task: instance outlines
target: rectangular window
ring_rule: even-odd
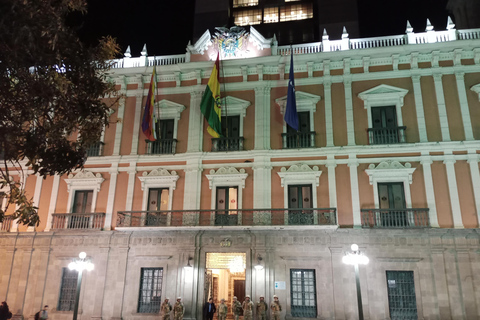
[[[221,116],[222,137],[216,138],[212,138],[212,151],[218,152],[219,151],[236,151],[243,150],[243,137],[240,137],[240,115],[235,115],[233,116]]]
[[[370,144],[394,144],[402,142],[405,142],[404,133],[405,127],[398,127],[396,110],[396,106],[384,106],[380,107],[371,107],[372,126],[369,130],[369,136]]]
[[[139,297],[137,311],[139,313],[158,313],[160,309],[161,303],[162,288],[163,278],[163,268],[141,268],[141,275],[140,282]]]
[[[234,8],[250,6],[257,6],[258,4],[258,0],[233,0],[233,6]]]
[[[238,209],[238,187],[216,187],[216,206],[215,221],[215,225],[237,225],[238,219],[238,212],[235,210]]]
[[[264,15],[263,22],[266,23],[275,23],[279,22],[279,8],[277,7],[273,7],[269,8],[265,8],[264,11]]]
[[[92,213],[93,190],[76,190],[74,196],[74,201],[72,210],[72,214],[69,219],[68,224],[68,228],[73,229],[89,229],[90,225],[91,216],[86,214]]]
[[[293,4],[284,6],[280,8],[280,22],[283,22],[297,20],[302,20],[306,19],[313,18],[313,7],[312,3],[303,3],[299,4]]]
[[[62,268],[62,277],[60,291],[59,300],[57,310],[60,311],[73,311],[75,303],[76,295],[76,291],[78,276],[78,272],[75,270],[71,270],[67,268]]]
[[[312,208],[312,185],[288,185],[288,209],[299,209],[297,210],[289,210],[288,215],[288,221],[289,225],[310,225],[314,223],[314,218],[312,210],[304,210]]]
[[[283,142],[286,143],[286,148],[299,148],[314,147],[314,133],[311,132],[310,125],[310,112],[306,112],[298,112],[299,130],[297,131],[288,125],[287,126],[287,132],[285,136],[286,141]]]
[[[169,205],[169,188],[150,188],[148,192],[148,200],[147,207],[148,213],[147,211],[146,217],[145,226],[165,226],[167,225]]]
[[[176,150],[176,144],[177,140],[174,139],[174,135],[175,119],[164,119],[158,121],[155,128],[157,139],[156,141],[152,141],[146,140],[147,146],[147,154],[174,154]]]
[[[256,9],[252,10],[243,10],[235,12],[234,13],[234,21],[235,25],[240,26],[253,25],[260,24],[262,20],[262,11],[259,9]]]
[[[312,318],[317,318],[316,297],[316,291],[315,270],[311,269],[290,269],[291,289],[291,312],[293,317]]]
[[[391,227],[408,226],[408,222],[406,208],[404,188],[403,183],[399,182],[400,183],[378,183],[378,189],[379,203],[380,209],[385,209],[380,211],[382,226],[387,227]]]
[[[404,320],[417,319],[417,314],[416,299],[414,281],[414,275],[413,271],[386,271],[388,294],[388,298],[390,315],[390,319],[395,320],[400,319]]]

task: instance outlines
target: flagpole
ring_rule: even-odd
[[[156,96],[158,96],[158,88],[156,78],[157,78],[156,69],[156,56],[154,56],[154,61],[153,61],[155,73],[155,77],[154,82],[155,80],[155,85],[156,93],[154,97],[154,106],[152,107],[156,108],[155,107]],[[158,118],[157,116],[158,122],[158,129],[159,127],[158,134],[158,139],[156,140],[160,140],[161,138],[160,121],[160,105],[157,109],[158,113],[157,112]]]
[[[225,109],[225,113],[226,137],[227,151],[229,147],[229,141],[228,136],[229,138],[228,129],[228,115],[227,100],[225,96],[225,103],[224,107]],[[224,71],[223,64],[223,60],[219,59],[221,61],[221,65],[222,75],[223,81],[224,93],[226,92],[226,88]],[[219,49],[219,53],[221,53],[221,46]],[[220,63],[219,64],[220,66]]]

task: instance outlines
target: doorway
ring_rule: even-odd
[[[236,296],[239,301],[242,303],[246,295],[245,290],[245,281],[246,253],[220,253],[215,252],[211,253],[206,253],[205,289],[204,302],[207,302],[209,297],[212,297],[214,302],[217,307],[222,298],[225,299],[229,312],[228,317],[229,319],[233,318],[231,307],[233,300],[233,296]]]

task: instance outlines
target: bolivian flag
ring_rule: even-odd
[[[208,83],[200,104],[202,114],[204,115],[209,125],[207,129],[208,132],[212,137],[217,138],[221,136],[221,106],[220,93],[219,70],[219,54],[217,54],[217,58],[215,63]]]
[[[148,93],[146,102],[144,110],[144,113],[142,121],[142,130],[149,141],[155,141],[156,137],[155,122],[156,122],[154,110],[155,98],[155,94],[154,94],[156,83],[156,76],[155,78],[156,71],[154,66]]]

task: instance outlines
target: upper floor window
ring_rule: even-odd
[[[147,154],[174,154],[176,150],[176,143],[177,141],[174,137],[175,119],[164,119],[157,122],[156,129],[157,141],[147,141]]]
[[[312,3],[302,3],[296,4],[286,5],[280,8],[280,22],[309,19],[309,18],[313,18],[313,7]]]
[[[222,116],[221,119],[222,133],[223,137],[217,138],[212,138],[212,151],[234,151],[243,150],[243,137],[240,136],[240,115],[235,115],[233,116]]]
[[[234,24],[238,26],[254,25],[259,24],[261,23],[262,19],[262,10],[260,9],[252,9],[250,10],[243,10],[234,12]]]
[[[258,0],[233,0],[233,6],[234,8],[250,6],[257,6],[258,4]]]
[[[264,14],[263,21],[265,23],[275,23],[279,22],[279,8],[277,7],[273,7],[269,8],[265,8],[264,10]]]
[[[68,268],[62,268],[62,276],[57,311],[73,311],[75,303],[76,296],[76,292],[78,273],[76,270],[71,270]]]
[[[215,221],[215,225],[237,225],[238,221],[238,212],[234,209],[238,209],[238,187],[234,186],[230,187],[229,186],[225,187],[216,187],[216,204]]]
[[[161,299],[162,294],[163,274],[163,268],[141,268],[141,275],[139,293],[137,312],[140,313],[158,313],[162,302]]]
[[[380,211],[380,218],[382,226],[388,227],[393,226],[408,226],[408,219],[406,210],[405,195],[403,184],[403,182],[396,182],[394,183],[378,183],[378,189],[379,203],[380,209],[387,209]]]
[[[283,134],[283,148],[298,148],[315,147],[315,132],[312,132],[310,128],[310,112],[306,111],[307,112],[298,112],[299,130],[297,131],[293,129],[287,125],[287,130],[286,134]]]

